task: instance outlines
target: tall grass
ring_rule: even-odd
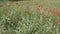
[[[52,10],[53,8],[52,12],[54,9],[55,12],[59,12],[60,6],[59,8],[60,4],[59,6],[60,1],[58,0],[51,0],[47,1],[49,0],[43,0],[45,1],[41,0],[36,1],[38,0],[33,0],[31,1],[20,1],[16,2],[6,1],[0,1],[0,34],[60,34],[60,21],[58,25],[58,20],[60,19],[59,15],[60,16],[60,14],[58,15],[55,14],[57,13],[53,13],[49,12],[51,8]]]

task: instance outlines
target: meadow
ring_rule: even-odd
[[[60,34],[60,0],[30,0],[28,1],[0,1],[0,34]]]

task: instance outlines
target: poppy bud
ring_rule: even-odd
[[[0,8],[2,8],[2,4],[0,4]]]

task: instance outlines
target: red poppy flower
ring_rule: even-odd
[[[36,9],[39,13],[41,9],[40,6],[37,6]]]
[[[47,16],[46,15],[45,12],[42,16],[43,17]]]
[[[7,14],[7,12],[5,10],[4,13],[5,17]]]
[[[43,14],[43,16],[46,16],[46,14]]]
[[[60,16],[60,14],[58,12],[54,12],[55,15]]]
[[[12,5],[9,3],[7,3],[7,6],[10,7]]]
[[[55,10],[50,10],[50,12],[60,17],[60,14],[59,13],[54,11]]]
[[[2,8],[2,4],[0,4],[0,8]]]
[[[44,8],[45,11],[48,11],[48,8]]]
[[[60,24],[60,20],[58,20],[58,24]]]
[[[46,18],[46,14],[44,14],[42,15],[42,19],[43,21],[45,16]]]
[[[20,6],[19,2],[16,2],[16,5],[19,6]]]
[[[56,12],[52,9],[49,11],[52,13]]]
[[[24,9],[24,13],[27,14],[28,14],[28,10],[26,9]]]

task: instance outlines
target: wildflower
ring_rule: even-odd
[[[58,24],[60,24],[60,20],[58,20]]]
[[[45,11],[48,11],[48,8],[44,8]]]
[[[50,10],[50,12],[60,17],[60,14],[59,13],[54,11],[55,10]]]
[[[19,6],[20,6],[19,2],[16,2],[16,5]]]
[[[54,12],[54,14],[60,17],[60,14],[58,12]]]
[[[39,13],[41,9],[40,6],[37,6],[36,9]]]
[[[42,16],[43,17],[47,16],[46,15],[45,12]]]
[[[5,17],[7,14],[7,12],[5,10],[4,13]]]
[[[44,20],[44,16],[45,18],[46,16],[45,12],[42,16],[42,20]]]
[[[54,10],[52,9],[49,11],[52,13],[54,13]]]
[[[26,14],[28,14],[28,11],[25,7],[24,12]]]
[[[2,4],[0,4],[0,8],[2,8]]]
[[[49,12],[53,13],[54,15],[55,11],[54,8],[53,10],[52,8]]]
[[[9,3],[7,3],[7,6],[10,7],[12,5]]]

